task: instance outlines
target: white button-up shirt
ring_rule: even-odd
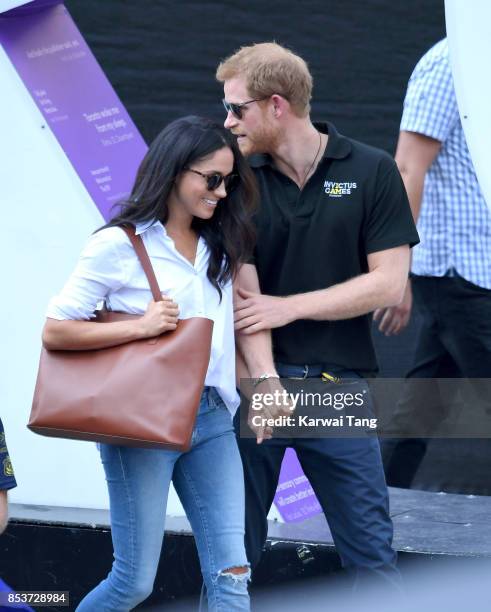
[[[136,233],[141,235],[153,266],[161,292],[174,300],[179,305],[179,318],[184,319],[200,315],[214,320],[210,361],[204,385],[216,388],[232,415],[240,402],[235,383],[235,355],[232,282],[228,282],[222,289],[222,299],[207,277],[209,250],[203,238],[199,239],[194,265],[178,252],[172,239],[159,221],[136,225]],[[76,267],[60,294],[51,299],[47,312],[47,317],[59,320],[91,320],[97,306],[104,301],[109,310],[138,314],[144,314],[152,297],[148,281],[127,235],[118,226],[101,230],[91,236],[81,254]]]

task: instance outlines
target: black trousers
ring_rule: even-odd
[[[426,378],[491,378],[491,290],[481,288],[456,275],[451,277],[434,277],[412,276],[412,283],[415,305],[421,315],[422,323],[413,366],[406,376],[407,380],[401,398],[396,407],[390,430],[399,432],[412,431],[415,423],[422,423],[429,437],[448,415],[451,398],[445,396],[438,385],[427,387],[411,383],[411,379]],[[427,449],[428,437],[382,439],[382,452],[388,486],[410,487]],[[484,388],[475,382],[475,391],[481,401],[489,402],[491,398],[482,396]]]
[[[396,567],[396,554],[392,547],[393,528],[389,513],[388,494],[385,481],[378,439],[374,437],[307,439],[302,438],[292,439],[273,438],[258,445],[254,439],[240,437],[240,420],[238,411],[235,421],[236,433],[244,469],[246,500],[246,526],[245,541],[247,555],[253,569],[258,564],[267,536],[268,527],[267,516],[275,495],[282,461],[287,447],[294,448],[304,471],[312,486],[326,517],[343,566],[351,574],[356,584],[368,577],[376,577],[398,589],[401,578]],[[329,368],[330,373],[351,378],[359,376],[354,371]],[[280,376],[288,376],[278,368]]]

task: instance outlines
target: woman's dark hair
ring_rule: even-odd
[[[255,233],[251,218],[259,198],[254,175],[240,152],[235,139],[226,129],[211,120],[195,116],[188,116],[176,120],[166,126],[153,142],[141,163],[129,198],[120,202],[120,211],[105,227],[159,220],[165,225],[169,215],[168,200],[177,178],[187,167],[226,146],[232,150],[234,158],[233,173],[238,175],[237,186],[220,202],[211,218],[206,221],[195,217],[191,225],[207,243],[210,253],[207,276],[222,298],[221,286],[233,278],[240,263],[248,260],[254,247]]]

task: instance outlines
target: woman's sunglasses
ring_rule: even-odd
[[[186,168],[187,171],[192,172],[201,176],[206,179],[206,186],[209,191],[215,191],[224,181],[225,190],[228,192],[232,191],[238,184],[238,174],[231,174],[224,176],[219,173],[206,174],[194,169],[190,168]]]

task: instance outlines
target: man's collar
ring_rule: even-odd
[[[327,146],[324,152],[323,159],[342,159],[348,156],[352,148],[350,141],[345,137],[339,134],[333,124],[329,122],[315,122],[313,126],[321,132],[329,135]],[[273,166],[273,160],[270,154],[255,154],[248,158],[249,165],[254,168],[258,168],[266,165]]]
[[[251,167],[256,168],[261,167],[267,165],[273,165],[272,157],[268,154],[255,154],[247,158],[248,163]]]
[[[345,158],[350,154],[352,147],[349,139],[338,133],[334,125],[329,122],[317,122],[313,124],[320,132],[328,134],[328,139],[327,146],[324,152],[323,159],[341,159]]]

